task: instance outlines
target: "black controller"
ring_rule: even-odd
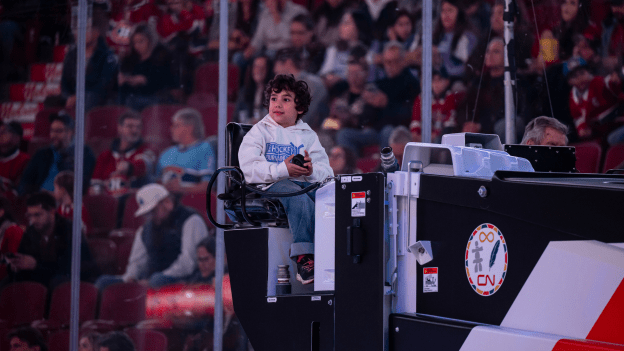
[[[305,163],[304,156],[300,154],[297,154],[292,158],[291,163],[304,168],[308,168],[303,164]]]

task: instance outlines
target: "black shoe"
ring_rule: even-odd
[[[297,280],[301,282],[304,285],[312,283],[314,280],[314,256],[311,254],[305,254],[303,255],[299,255],[296,260],[297,266]]]

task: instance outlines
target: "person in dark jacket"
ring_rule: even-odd
[[[12,273],[8,279],[15,281],[34,281],[47,286],[50,291],[59,284],[70,279],[72,256],[72,222],[63,218],[56,213],[56,203],[54,197],[46,192],[38,192],[28,197],[26,201],[26,216],[30,224],[23,236],[16,254],[8,259]],[[92,281],[98,272],[85,240],[83,239],[81,249],[81,280]]]
[[[50,115],[50,133],[51,145],[39,150],[34,154],[23,173],[21,181],[18,188],[18,194],[23,195],[43,190],[54,191],[54,179],[59,172],[66,170],[73,170],[74,166],[74,154],[75,148],[73,140],[74,132],[74,122],[72,118],[63,112]],[[95,158],[93,153],[89,147],[85,145],[84,149],[83,170],[83,194],[88,188],[95,165]]]

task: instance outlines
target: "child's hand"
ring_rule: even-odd
[[[305,161],[304,166],[307,168],[308,172],[305,176],[311,176],[313,172],[313,168],[311,158],[308,153],[307,150],[304,150],[305,154],[304,161]]]
[[[292,155],[290,156],[284,160],[284,162],[286,166],[290,177],[296,177],[308,175],[308,169],[295,165],[297,164],[291,163],[292,158],[296,155]],[[306,154],[306,158],[303,159],[307,161],[307,151]],[[308,164],[307,162],[306,165]],[[311,162],[310,165],[311,167]],[[310,173],[311,175],[311,170]]]

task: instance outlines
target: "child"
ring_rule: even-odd
[[[292,75],[278,75],[266,85],[264,96],[264,105],[268,108],[269,114],[256,124],[244,137],[239,152],[239,162],[247,183],[270,183],[269,192],[292,192],[300,190],[313,182],[318,182],[333,175],[326,152],[320,143],[317,134],[301,119],[308,109],[311,99],[307,84],[303,81],[296,81]],[[313,237],[314,233],[314,191],[297,196],[279,198],[285,208],[294,240],[290,250],[290,257],[297,262],[297,279],[305,285],[314,281]],[[293,157],[298,154],[304,154],[304,168],[291,163]]]
[[[618,105],[624,98],[622,93],[620,77],[615,72],[605,77],[591,75],[587,66],[579,65],[571,69],[566,78],[569,84],[572,88],[570,94],[569,102],[571,114],[579,136],[582,139],[588,139],[592,137],[599,137],[606,132],[610,121],[615,114]]]
[[[73,213],[74,175],[72,171],[63,171],[58,173],[54,179],[54,188],[53,195],[58,205],[57,212],[60,216],[73,222]],[[81,216],[82,220],[81,227],[83,232],[86,233],[91,223],[90,217],[83,202]]]
[[[464,93],[454,93],[449,90],[450,86],[450,80],[444,68],[440,70],[434,70],[432,74],[432,90],[433,94],[432,99],[431,138],[432,142],[440,143],[443,134],[453,131],[457,126],[456,110],[458,103],[463,97]],[[412,119],[410,126],[410,130],[412,134],[412,140],[419,142],[422,140],[421,127],[421,97],[420,95],[414,100]]]

